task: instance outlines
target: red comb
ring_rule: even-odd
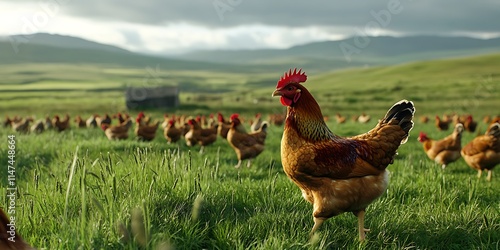
[[[291,69],[287,72],[285,72],[278,82],[276,88],[279,89],[285,86],[290,83],[298,83],[305,82],[307,79],[307,75],[306,77],[305,72],[301,72],[302,69],[300,69],[297,73],[297,71],[296,67],[292,73],[292,69]]]
[[[234,120],[235,119],[239,118],[239,114],[235,113],[236,114],[232,114],[230,117],[230,121]]]

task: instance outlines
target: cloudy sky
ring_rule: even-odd
[[[0,5],[0,36],[44,32],[75,36],[104,43],[116,45],[130,50],[137,51],[170,54],[199,49],[284,48],[313,41],[336,40],[358,35],[385,35],[400,36],[421,34],[462,35],[484,38],[500,36],[500,1],[496,0],[469,1],[465,0],[395,0],[345,1],[311,0],[307,1],[285,0],[263,1],[259,0],[64,0],[1,0]]]

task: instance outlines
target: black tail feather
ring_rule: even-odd
[[[393,105],[389,110],[383,119],[383,123],[386,123],[394,119],[398,121],[401,127],[407,134],[406,138],[401,142],[402,144],[406,142],[410,132],[414,125],[413,119],[415,111],[415,108],[413,102],[405,100],[401,100]]]

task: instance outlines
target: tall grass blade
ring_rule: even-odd
[[[64,213],[66,221],[68,218],[68,209],[69,195],[73,178],[75,170],[77,160],[78,156],[77,157],[78,151],[78,147],[77,145],[75,152],[73,161],[71,167],[70,172],[67,189],[66,191],[65,204],[65,213]]]

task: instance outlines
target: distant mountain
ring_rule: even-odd
[[[321,68],[330,67],[353,67],[367,65],[393,64],[412,61],[461,56],[500,52],[500,38],[490,39],[485,40],[465,37],[414,36],[412,37],[355,37],[337,41],[329,41],[317,42],[296,46],[286,49],[231,50],[201,51],[196,51],[177,56],[182,59],[201,61],[225,63],[258,64],[283,63],[296,63]]]
[[[220,50],[196,51],[172,57],[167,57],[136,53],[114,46],[99,43],[75,37],[42,33],[30,35],[16,35],[0,39],[0,64],[25,63],[38,63],[101,64],[130,67],[153,67],[158,64],[164,68],[186,70],[209,70],[251,72],[260,73],[282,71],[292,67],[298,67],[307,68],[309,72],[382,65],[391,65],[407,62],[500,52],[500,38],[486,40],[463,37],[416,36],[410,37],[356,37],[338,41],[329,41],[317,42],[296,46],[286,49],[230,50]]]
[[[84,49],[99,50],[117,52],[128,52],[128,51],[119,47],[114,46],[100,43],[76,37],[71,36],[67,36],[55,34],[41,33],[34,33],[36,34],[24,35],[14,35],[7,38],[10,42],[22,46],[29,43],[30,44],[43,45],[57,47],[61,48],[80,49]]]
[[[160,65],[166,69],[199,70],[235,70],[246,69],[242,66],[234,66],[217,63],[188,61],[175,58],[169,58],[136,53],[114,46],[98,43],[75,37],[49,34],[43,33],[38,33],[31,35],[17,35],[0,39],[0,64],[39,63],[57,63],[80,64],[95,64],[128,67],[154,67]]]

